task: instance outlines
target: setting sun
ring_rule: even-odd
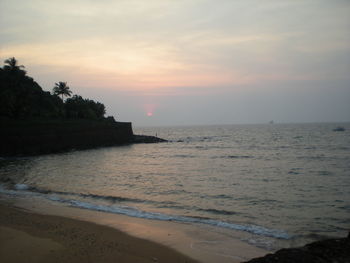
[[[152,117],[156,108],[156,105],[153,103],[147,103],[149,104],[145,104],[143,105],[144,109],[145,112],[147,117]]]

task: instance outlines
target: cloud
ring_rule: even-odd
[[[3,60],[14,55],[44,87],[51,87],[54,82],[64,80],[81,90],[85,88],[87,92],[108,90],[128,93],[132,97],[138,94],[152,101],[140,101],[141,104],[153,104],[152,99],[174,96],[219,96],[217,100],[226,96],[232,96],[232,92],[259,91],[272,87],[276,90],[288,90],[297,85],[307,89],[310,82],[335,89],[349,82],[350,58],[350,2],[341,0],[299,1],[221,0],[217,1],[205,0],[145,0],[103,0],[99,1],[87,0],[66,0],[54,1],[34,0],[30,1],[18,0],[1,0],[0,5],[0,58]]]

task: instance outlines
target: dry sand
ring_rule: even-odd
[[[181,254],[170,248],[150,241],[132,237],[113,228],[79,220],[56,216],[36,214],[22,209],[12,207],[6,204],[0,204],[0,258],[2,263],[17,262],[67,262],[107,262],[197,262],[194,260]]]
[[[55,257],[68,262],[109,262],[109,257],[115,262],[186,262],[218,263],[237,263],[265,255],[269,252],[241,241],[248,238],[244,233],[235,231],[228,232],[224,229],[219,229],[203,225],[197,225],[130,217],[124,215],[105,213],[55,204],[45,199],[33,197],[29,198],[18,197],[4,198],[0,196],[0,260],[5,254],[8,262],[23,262],[22,260],[10,261],[9,257],[13,258],[15,253],[19,258],[25,257],[19,255],[30,252],[31,256],[43,258],[42,262],[55,262]],[[41,245],[35,252],[33,247],[25,246],[36,242],[44,243],[50,247]],[[40,262],[38,258],[34,260],[26,255],[26,262]],[[50,261],[45,260],[49,257]]]

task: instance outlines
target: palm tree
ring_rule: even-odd
[[[14,72],[23,72],[25,74],[26,72],[22,69],[26,68],[22,65],[18,65],[18,61],[13,57],[8,59],[7,59],[3,62],[6,64],[8,64],[4,66],[4,69],[7,70]]]
[[[55,87],[53,89],[53,93],[57,95],[61,95],[62,97],[62,102],[63,100],[63,96],[67,96],[70,97],[72,93],[69,89],[69,87],[68,87],[66,82],[57,82],[59,83],[55,83]]]

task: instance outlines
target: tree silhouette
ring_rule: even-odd
[[[56,82],[52,92],[45,91],[23,70],[24,66],[18,64],[18,61],[13,57],[5,60],[3,67],[0,67],[0,123],[3,118],[7,118],[19,120],[39,118],[48,119],[77,119],[100,120],[104,120],[106,111],[103,104],[89,99],[85,99],[77,95],[71,96],[72,93],[66,82]],[[64,101],[64,96],[71,97]]]
[[[103,119],[106,111],[105,110],[105,106],[101,103],[88,99],[84,99],[80,96],[78,95],[74,95],[73,97],[66,100],[65,105],[66,116],[69,118],[93,119]]]
[[[5,63],[4,70],[17,73],[20,72],[24,75],[26,74],[26,71],[22,70],[25,68],[23,65],[18,65],[18,61],[13,57],[8,59],[7,59],[3,62]]]
[[[63,100],[63,96],[67,96],[70,97],[72,93],[69,89],[69,87],[68,87],[66,82],[57,82],[59,83],[55,83],[55,87],[53,89],[53,93],[57,95],[61,95],[62,97],[62,102]]]

